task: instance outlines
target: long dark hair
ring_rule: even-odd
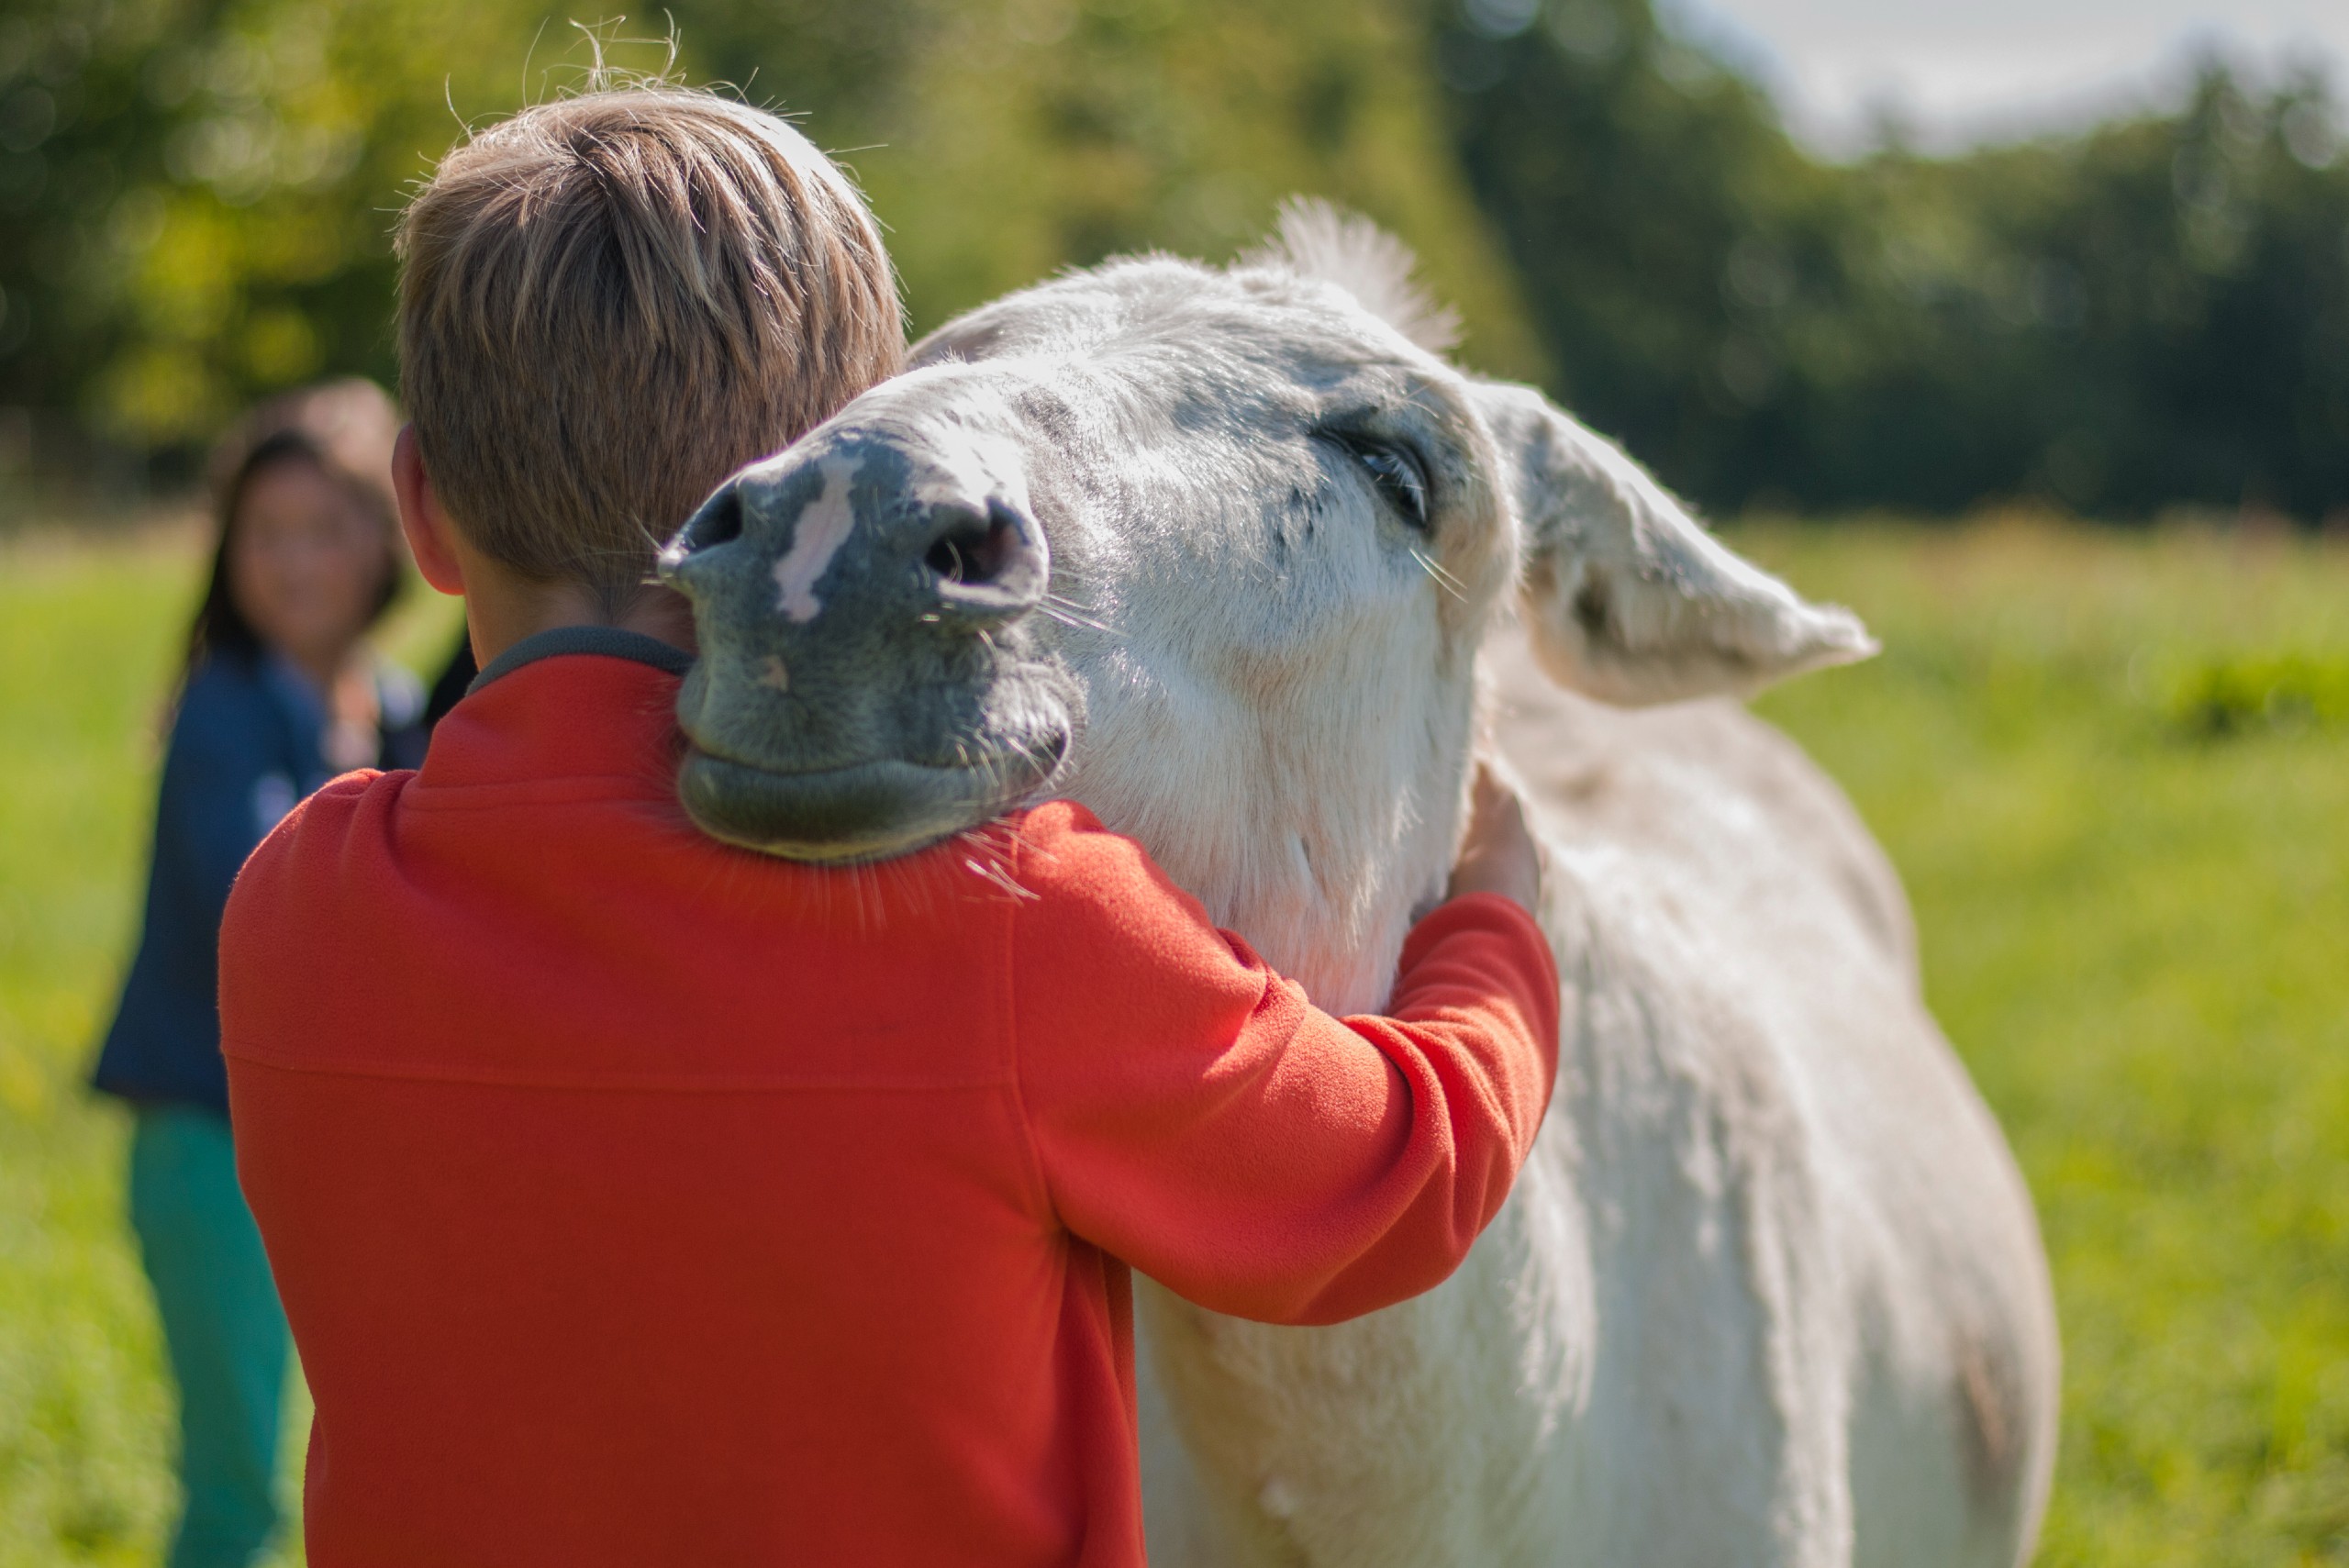
[[[389,397],[371,381],[349,377],[287,394],[259,406],[228,433],[214,450],[211,472],[216,546],[204,595],[190,625],[181,684],[216,653],[252,659],[262,651],[260,638],[234,599],[229,563],[242,497],[255,476],[273,463],[305,461],[361,503],[383,531],[384,561],[383,581],[366,623],[373,627],[398,598],[406,586],[405,558],[390,472],[390,456],[399,420]]]

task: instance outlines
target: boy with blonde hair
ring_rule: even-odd
[[[314,795],[247,863],[224,929],[221,1008],[240,1168],[316,1398],[306,1518],[314,1568],[987,1562],[1137,1567],[1142,1562],[1127,1257],[1205,1306],[1274,1320],[1331,1321],[1422,1291],[1448,1273],[1499,1205],[1542,1118],[1553,1066],[1558,982],[1531,916],[1535,859],[1512,802],[1486,791],[1448,902],[1412,933],[1390,1018],[1334,1019],[1220,932],[1130,843],[1062,802],[1014,814],[1029,899],[956,874],[943,847],[896,862],[927,897],[836,899],[826,871],[744,854],[697,836],[676,804],[674,701],[691,630],[680,603],[643,582],[657,541],[729,471],[786,442],[899,363],[903,331],[875,228],[840,173],[782,122],[720,99],[667,89],[591,95],[530,109],[452,151],[403,220],[400,338],[411,414],[395,465],[405,526],[428,578],[463,595],[482,674],[415,773],[354,773]]]
[[[401,391],[415,421],[395,469],[411,516],[426,523],[420,560],[444,591],[465,591],[475,650],[563,619],[629,625],[690,637],[681,602],[646,584],[657,545],[729,472],[786,444],[902,363],[905,323],[877,228],[838,167],[782,120],[715,95],[661,87],[592,95],[540,105],[453,150],[399,223]]]

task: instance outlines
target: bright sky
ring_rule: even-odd
[[[1687,31],[1721,46],[1772,83],[1791,124],[1808,141],[1834,152],[1864,145],[1876,106],[1895,104],[1925,146],[1949,148],[2023,131],[2078,124],[2126,106],[2167,100],[2195,47],[2212,43],[2271,78],[2299,59],[2322,61],[2340,98],[2349,95],[2349,0],[1665,0]]]

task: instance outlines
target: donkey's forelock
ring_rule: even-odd
[[[1262,247],[1241,257],[1238,267],[1276,267],[1338,286],[1420,349],[1440,356],[1457,345],[1462,326],[1456,313],[1430,295],[1417,281],[1417,259],[1407,246],[1366,218],[1343,212],[1321,199],[1292,196],[1278,210],[1275,231]]]

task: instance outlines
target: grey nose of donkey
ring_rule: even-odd
[[[1042,601],[1049,579],[1049,556],[1043,535],[1025,507],[989,486],[936,471],[917,473],[903,452],[882,444],[850,443],[812,461],[774,460],[740,473],[719,488],[687,522],[661,555],[661,577],[698,603],[725,582],[739,583],[743,546],[772,555],[772,608],[783,620],[813,635],[826,619],[848,617],[864,631],[909,623],[981,630],[1019,618]]]

